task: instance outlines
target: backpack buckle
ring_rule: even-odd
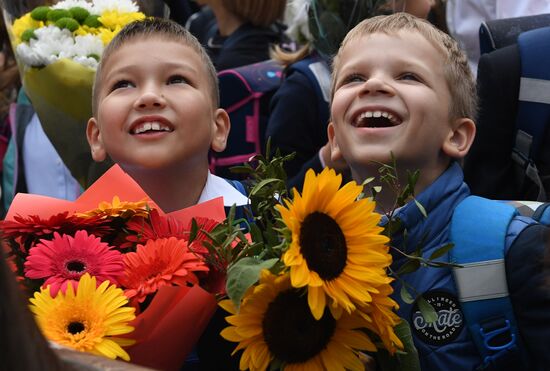
[[[504,321],[502,320],[492,321],[480,327],[479,331],[483,340],[484,347],[493,352],[498,352],[513,347],[516,343],[516,337],[512,330],[509,320],[505,319]]]

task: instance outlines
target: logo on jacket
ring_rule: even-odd
[[[413,306],[411,322],[412,329],[416,336],[423,342],[433,345],[438,346],[450,343],[458,336],[464,326],[463,315],[457,298],[449,293],[444,291],[430,291],[423,294],[424,299],[431,304],[437,313],[437,319],[434,323],[429,323],[425,321],[418,307],[417,301]]]

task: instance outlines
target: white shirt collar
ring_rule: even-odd
[[[224,206],[230,207],[234,204],[238,206],[248,205],[248,198],[242,194],[229,183],[228,181],[209,172],[206,183],[200,196],[198,203],[204,202],[219,197],[223,197]]]

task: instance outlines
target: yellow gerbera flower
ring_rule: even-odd
[[[76,350],[105,356],[112,359],[119,357],[127,361],[130,359],[129,354],[120,347],[134,344],[133,340],[114,337],[128,333],[135,329],[127,324],[135,318],[134,308],[125,306],[129,301],[124,295],[122,290],[106,281],[96,288],[96,278],[86,274],[80,279],[75,295],[75,292],[70,282],[64,295],[61,291],[55,298],[51,297],[49,287],[34,294],[34,298],[30,299],[31,303],[30,307],[43,334],[50,340]]]
[[[344,314],[337,321],[327,309],[319,320],[314,319],[302,291],[292,287],[288,274],[281,276],[276,276],[265,270],[261,272],[260,283],[247,292],[238,312],[231,300],[222,301],[219,305],[234,315],[225,318],[232,325],[221,332],[221,336],[230,341],[239,342],[233,354],[240,350],[245,349],[240,359],[240,369],[265,370],[274,358],[284,363],[284,370],[361,370],[365,368],[357,356],[358,351],[376,351],[375,345],[361,329],[366,327],[367,322],[357,311],[350,315]]]
[[[311,169],[306,174],[302,196],[294,189],[293,201],[285,200],[285,206],[279,205],[278,209],[284,222],[292,233],[292,240],[290,246],[283,256],[284,264],[289,266],[292,285],[298,288],[308,286],[308,302],[315,319],[321,318],[327,303],[326,294],[332,299],[330,308],[337,319],[344,308],[350,314],[356,307],[356,303],[368,303],[373,301],[372,293],[379,293],[378,287],[391,282],[386,270],[392,260],[387,246],[388,238],[380,234],[383,229],[378,226],[381,216],[374,212],[375,203],[368,199],[356,200],[363,188],[354,182],[348,183],[340,189],[342,178],[331,169],[326,168],[317,177]]]
[[[118,196],[114,196],[112,202],[113,203],[105,202],[101,202],[97,208],[83,213],[78,213],[77,216],[82,217],[102,216],[105,217],[119,217],[128,218],[134,216],[140,216],[144,217],[148,216],[149,210],[147,200],[143,200],[136,202],[119,201],[121,200]]]

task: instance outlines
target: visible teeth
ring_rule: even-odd
[[[394,125],[398,125],[400,124],[400,120],[395,116],[391,113],[385,111],[381,111],[377,110],[378,111],[369,111],[363,112],[357,117],[356,121],[356,125],[360,124],[361,120],[368,118],[378,118],[382,117],[386,118]]]
[[[149,122],[143,123],[135,128],[133,131],[134,134],[139,134],[148,131],[152,130],[155,131],[171,131],[169,127],[163,125],[159,122],[154,121],[156,122]]]

